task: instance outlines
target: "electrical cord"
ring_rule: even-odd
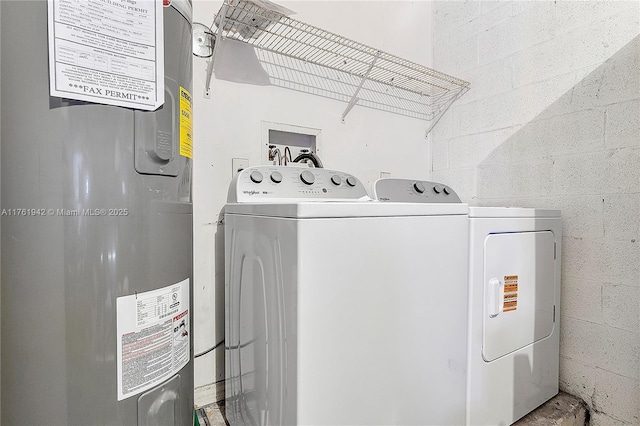
[[[194,355],[194,359],[195,358],[205,355],[209,353],[217,348],[225,342],[225,340],[223,339],[217,343],[212,347],[198,354]]]

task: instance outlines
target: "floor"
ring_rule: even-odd
[[[207,405],[203,407],[196,410],[196,412],[200,426],[228,426],[224,416],[224,401],[220,401],[220,402]]]
[[[586,424],[587,412],[584,404],[581,400],[562,392],[540,407],[514,424],[514,426],[583,426]],[[197,410],[198,418],[201,426],[229,426],[224,417],[224,401],[208,405]]]
[[[561,392],[556,396],[514,424],[514,426],[583,426],[587,424],[588,414],[585,403],[581,400],[571,395]]]

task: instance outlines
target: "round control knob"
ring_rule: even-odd
[[[271,181],[275,183],[281,183],[283,178],[281,173],[276,171],[274,172],[272,172],[270,176]]]
[[[421,182],[415,182],[413,185],[414,190],[419,193],[421,194],[425,192],[426,189],[423,183]]]
[[[250,177],[251,181],[252,181],[255,183],[261,183],[263,179],[263,174],[258,171],[255,170],[251,172]]]
[[[357,183],[357,180],[352,176],[350,176],[346,178],[346,181],[347,185],[352,186],[350,187],[355,187]]]
[[[314,184],[315,180],[315,176],[312,172],[308,171],[304,171],[300,174],[300,178],[302,182],[308,185]]]
[[[443,188],[441,185],[436,185],[433,187],[433,191],[438,194],[440,194],[442,192]]]
[[[451,193],[451,189],[449,187],[445,186],[444,186],[443,190],[446,195],[452,194]]]
[[[333,175],[331,178],[331,182],[335,185],[339,186],[342,182],[342,180],[340,176],[338,175]]]

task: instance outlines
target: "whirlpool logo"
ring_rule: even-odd
[[[256,195],[260,193],[259,191],[252,190],[250,191],[246,190],[242,192],[245,194],[251,196]]]

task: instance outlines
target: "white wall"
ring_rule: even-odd
[[[396,176],[429,177],[430,154],[428,141],[423,137],[428,124],[419,120],[355,106],[342,125],[340,119],[346,103],[272,86],[262,86],[212,79],[212,99],[203,98],[207,60],[194,58],[194,211],[195,350],[196,354],[209,348],[224,337],[223,319],[224,311],[224,276],[223,227],[219,221],[231,177],[231,158],[248,158],[251,165],[260,164],[262,140],[261,121],[291,124],[322,130],[322,160],[326,168],[351,172],[369,185],[384,171]],[[297,12],[294,18],[345,36],[424,65],[431,65],[431,3],[418,1],[393,1],[371,2],[282,1],[277,2]],[[219,349],[196,360],[196,388],[224,379],[223,350]],[[222,2],[195,0],[194,5],[194,21],[210,25]],[[234,71],[241,75],[248,71],[238,66]]]
[[[592,410],[592,425],[640,425],[640,36],[640,1],[558,1],[496,1],[436,2],[434,8],[434,67],[471,81],[472,89],[455,104],[433,132],[433,178],[448,183],[473,205],[514,205],[561,208],[563,225],[560,388],[583,398]]]

